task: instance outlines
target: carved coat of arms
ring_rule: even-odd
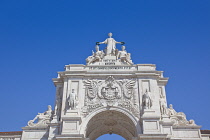
[[[110,100],[119,99],[121,98],[121,89],[120,87],[112,76],[109,76],[101,86],[99,89],[99,93],[98,94],[99,98],[104,99]]]
[[[85,100],[85,104],[84,108],[86,109],[86,112],[91,112],[95,109],[101,106],[120,106],[126,108],[126,107],[130,110],[134,111],[135,109],[134,105],[135,103],[133,102],[135,89],[134,88],[135,84],[136,86],[136,80],[134,79],[129,79],[115,80],[113,76],[109,76],[104,80],[95,80],[97,79],[89,80],[84,81],[86,95]],[[126,102],[126,106],[125,104]]]

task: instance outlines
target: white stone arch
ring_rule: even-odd
[[[94,127],[92,124],[91,126],[91,122],[94,118],[96,121],[96,123],[94,120],[94,125],[96,124],[96,126],[98,122],[102,123],[102,120],[104,124],[105,123],[108,121],[108,123],[115,123],[116,119],[120,119],[119,118],[113,119],[104,119],[109,116],[110,113],[115,116],[117,116],[121,118],[123,120],[117,120],[117,123],[115,127],[114,128],[113,133],[120,135],[129,140],[130,139],[133,137],[137,137],[137,134],[141,133],[141,128],[139,123],[139,119],[136,117],[129,111],[121,107],[116,106],[111,107],[102,107],[92,112],[88,115],[86,117],[83,121],[80,128],[80,133],[85,135],[86,138],[90,138],[90,140],[95,139],[104,134],[107,134],[108,132],[106,127],[96,127],[98,128],[102,128],[103,130],[100,129],[100,130],[105,132],[101,132],[101,133],[97,131],[99,129],[93,129],[91,132],[95,132],[96,133],[95,136],[91,136],[90,132],[89,132],[87,131],[90,131],[90,127]],[[121,131],[125,132],[126,130],[127,132],[123,134],[119,132]],[[99,117],[105,117],[102,119],[96,119]],[[122,125],[126,126],[123,127],[119,127]],[[126,129],[126,127],[128,127],[131,129]],[[126,124],[124,123],[129,123],[128,125]],[[113,128],[111,127],[107,126],[110,128]],[[128,130],[130,131],[132,132],[128,132]],[[126,121],[121,121],[124,120]],[[102,125],[104,125],[103,123]]]

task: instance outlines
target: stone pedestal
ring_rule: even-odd
[[[161,131],[162,134],[167,134],[171,136],[172,134],[172,130],[173,132],[172,125],[175,123],[173,122],[172,122],[168,115],[162,115],[161,121],[158,123],[160,123]]]
[[[79,111],[77,110],[67,110],[65,116],[73,117],[74,116],[79,116]]]
[[[56,136],[56,140],[89,140],[83,137],[85,136],[81,134],[67,134],[65,135],[58,135]]]
[[[161,132],[160,130],[159,119],[160,121],[160,116],[156,114],[155,110],[149,109],[144,109],[144,113],[141,118],[143,126],[143,134],[159,134]]]
[[[62,130],[61,135],[67,135],[72,134],[76,135],[79,134],[79,125],[81,124],[81,120],[82,120],[77,110],[69,110],[65,113],[67,114],[63,117],[62,118]]]
[[[138,136],[139,140],[170,140],[168,139],[167,138],[167,134],[141,134]]]
[[[183,140],[201,140],[200,129],[201,126],[197,126],[197,125],[192,126],[188,125],[190,126],[172,126],[173,130],[173,135],[171,139],[172,140],[178,139]]]
[[[23,131],[21,140],[48,140],[48,134],[49,136],[48,128],[45,127],[41,128],[39,126],[39,128],[23,127],[22,129]]]
[[[58,135],[59,134],[60,124],[59,122],[55,123],[50,123],[48,124],[50,128],[49,129],[49,135],[48,140],[54,140],[56,135]]]

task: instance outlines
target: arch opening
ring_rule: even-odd
[[[137,133],[136,131],[136,128],[132,120],[126,115],[120,112],[112,110],[108,110],[99,113],[92,117],[88,123],[86,129],[86,138],[89,138],[90,140],[94,140],[101,136],[105,134],[116,134],[121,136],[127,140],[131,140],[134,136],[135,138]]]
[[[127,140],[125,138],[119,135],[115,134],[105,134],[103,135],[98,137],[96,140]]]

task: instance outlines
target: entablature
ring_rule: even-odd
[[[64,78],[82,78],[89,77],[96,78],[109,76],[111,75],[116,77],[120,76],[120,78],[138,78],[143,79],[141,78],[148,79],[155,79],[157,80],[159,85],[166,85],[168,81],[168,78],[164,78],[163,75],[163,71],[157,71],[156,69],[156,65],[152,64],[147,64],[127,65],[106,66],[96,65],[92,66],[94,65],[88,66],[90,65],[77,64],[74,64],[70,65],[66,65],[65,67],[65,71],[61,72],[58,72],[58,77],[53,79],[54,84],[57,84],[62,83]]]

